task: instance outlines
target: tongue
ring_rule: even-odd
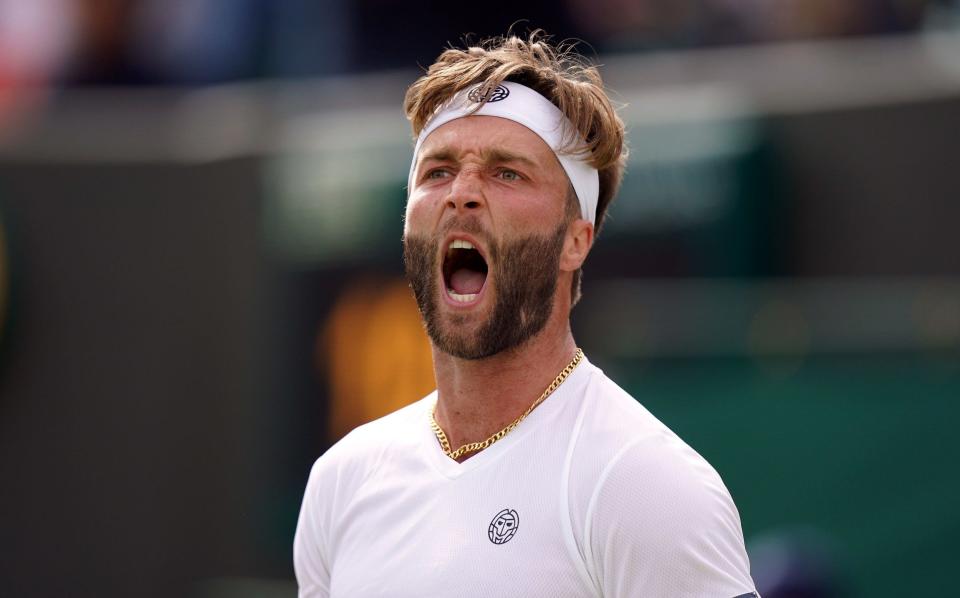
[[[450,284],[453,291],[462,295],[478,293],[481,289],[485,279],[485,275],[481,272],[465,268],[454,271],[450,277]]]

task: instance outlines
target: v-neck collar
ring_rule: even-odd
[[[498,441],[461,463],[449,458],[443,451],[429,423],[430,413],[436,403],[438,395],[436,391],[423,402],[420,416],[421,450],[423,456],[440,474],[450,479],[455,479],[488,463],[496,460],[520,443],[530,434],[559,411],[581,385],[581,380],[585,378],[592,367],[585,355],[582,360],[561,385],[523,420],[515,429]]]

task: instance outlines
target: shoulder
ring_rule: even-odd
[[[641,444],[655,457],[657,453],[662,453],[699,459],[698,455],[673,432],[633,397],[597,368],[591,365],[589,375],[583,390],[584,394],[582,421],[578,433],[577,450],[597,454],[605,465],[626,458],[630,460],[636,458],[633,450],[629,455],[625,453],[629,447]],[[600,470],[594,470],[595,475],[600,475]]]
[[[679,512],[685,509],[698,512],[718,500],[729,501],[729,494],[716,470],[699,454],[637,401],[598,369],[594,370],[587,392],[583,422],[577,442],[577,456],[573,462],[580,467],[577,478],[589,481],[588,490],[595,509],[603,498],[613,499],[616,492],[627,493],[635,504],[638,500],[649,514],[661,509]]]
[[[651,436],[638,439],[626,445],[607,463],[598,475],[589,500],[587,518],[595,523],[605,521],[635,522],[638,527],[658,536],[678,538],[691,534],[701,534],[715,523],[722,523],[723,527],[739,536],[739,518],[730,494],[716,470],[701,456],[674,436]]]
[[[715,469],[699,454],[599,370],[595,371],[589,387],[570,478],[582,481],[571,489],[571,507],[575,506],[587,563],[606,595],[701,595],[736,596],[752,590],[739,516],[728,491]]]
[[[295,561],[318,571],[316,563],[325,563],[325,551],[330,539],[330,530],[334,529],[338,514],[389,459],[394,450],[403,450],[402,443],[415,442],[415,427],[420,417],[424,417],[433,395],[429,395],[423,399],[386,416],[358,427],[327,450],[312,466],[303,496],[295,540]]]
[[[357,427],[332,446],[316,460],[311,470],[307,489],[308,493],[317,492],[322,488],[331,491],[360,485],[378,469],[394,450],[403,450],[403,444],[414,443],[419,436],[419,429],[423,424],[423,419],[434,397],[434,393],[392,413]]]
[[[338,515],[351,499],[375,473],[398,443],[411,442],[416,437],[415,428],[425,415],[433,395],[429,395],[424,399],[379,419],[356,428],[317,459],[311,470],[304,494],[293,543],[294,568],[302,596],[329,596],[330,559]]]

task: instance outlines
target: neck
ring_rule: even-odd
[[[544,330],[518,347],[481,360],[465,360],[457,358],[433,348],[434,365],[438,391],[438,402],[435,416],[454,449],[466,443],[482,441],[511,423],[531,406],[575,355],[576,347],[567,319],[551,318]],[[459,460],[463,461],[476,453],[468,453]]]

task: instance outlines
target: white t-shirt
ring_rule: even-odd
[[[738,598],[755,595],[738,514],[728,492],[714,468],[585,358],[565,382],[509,435],[461,464],[445,456],[427,422],[437,393],[385,417],[357,428],[326,452],[314,465],[307,484],[294,543],[294,563],[302,597],[550,597]]]

